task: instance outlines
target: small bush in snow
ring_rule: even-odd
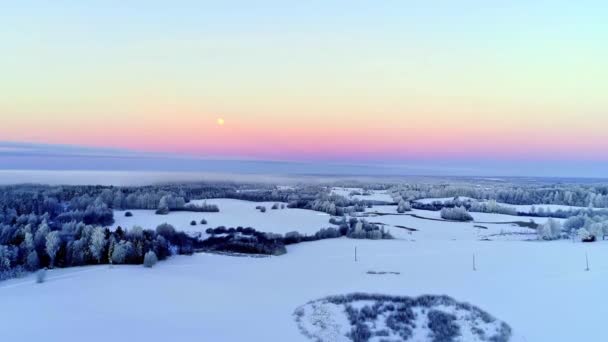
[[[41,269],[36,272],[36,282],[39,283],[43,283],[46,279],[46,269]]]
[[[145,254],[144,259],[144,264],[143,262],[144,267],[152,268],[158,261],[158,259],[156,255],[153,251],[149,251]]]
[[[125,217],[132,217],[133,215],[130,211],[126,211],[128,212],[125,212]]]
[[[193,219],[190,223],[191,226],[196,226],[197,224],[198,223],[194,220]]]
[[[202,219],[200,222],[200,224],[205,225],[207,224],[207,220],[206,219]]]
[[[440,211],[441,218],[448,220],[459,221],[471,221],[474,219],[473,218],[465,208],[461,206],[462,207],[458,207],[450,208],[445,207]]]
[[[407,202],[402,199],[399,203],[398,205],[397,212],[399,213],[403,213],[407,211],[411,211],[411,206],[410,202]]]

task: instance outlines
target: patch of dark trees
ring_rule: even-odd
[[[202,247],[198,251],[219,252],[225,252],[247,254],[282,255],[287,252],[282,235],[260,232],[250,227],[244,228],[242,227],[232,228],[223,227],[211,228],[207,229],[206,233],[212,236],[200,242]]]
[[[281,255],[287,252],[285,246],[303,242],[307,242],[344,237],[364,239],[392,239],[390,233],[377,225],[369,223],[363,220],[359,220],[352,218],[348,220],[337,221],[339,228],[332,227],[324,228],[312,235],[301,234],[296,231],[289,232],[284,235],[257,231],[253,228],[249,227],[235,227],[227,228],[223,226],[207,229],[205,232],[211,236],[200,242],[201,249],[198,251],[250,254]]]

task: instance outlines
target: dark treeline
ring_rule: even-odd
[[[281,255],[287,252],[283,241],[283,237],[279,234],[266,233],[257,231],[250,227],[245,228],[241,227],[233,228],[218,227],[216,228],[210,228],[205,231],[211,236],[200,243],[203,251],[226,252],[248,254]]]

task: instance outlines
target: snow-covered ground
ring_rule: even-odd
[[[270,209],[275,202],[255,202],[231,199],[211,199],[203,202],[218,205],[220,212],[216,213],[200,212],[188,212],[182,211],[172,212],[167,215],[156,215],[154,210],[130,210],[132,217],[125,217],[125,211],[114,211],[115,222],[112,228],[120,226],[128,229],[136,225],[150,230],[165,222],[173,225],[176,229],[186,231],[203,232],[208,228],[214,228],[219,226],[234,227],[252,227],[260,231],[278,233],[283,234],[295,230],[301,233],[312,234],[323,228],[332,226],[329,222],[330,215],[323,213],[302,209],[291,209],[287,208],[274,210]],[[265,206],[267,211],[263,213],[255,209],[256,206]],[[199,224],[202,219],[208,220],[206,225]],[[194,226],[189,225],[192,220],[198,223]],[[200,203],[204,201],[196,200],[191,203]]]
[[[292,315],[296,308],[324,296],[360,292],[405,296],[418,296],[424,294],[444,294],[462,302],[469,302],[513,327],[513,341],[604,341],[603,326],[608,310],[604,304],[606,278],[608,274],[608,250],[605,243],[587,244],[558,241],[554,242],[421,240],[414,242],[399,240],[370,241],[341,238],[288,246],[288,254],[279,257],[259,258],[234,257],[204,254],[174,257],[149,269],[138,266],[99,266],[51,270],[45,284],[35,284],[33,276],[0,283],[2,341],[119,341],[130,340],[153,341],[188,339],[212,341],[308,341],[299,331]],[[367,271],[393,271],[400,275],[369,275]],[[591,271],[584,271],[586,251],[590,257]],[[472,270],[472,253],[476,255],[477,272]],[[353,259],[355,246],[358,253],[358,263]]]
[[[361,188],[351,188],[335,187],[330,191],[334,194],[342,196],[347,198],[363,200],[372,201],[379,201],[392,203],[394,201],[391,195],[387,191],[383,190],[365,190]],[[354,191],[361,193],[361,195],[353,195],[349,195]],[[362,195],[362,194],[366,192],[370,195]]]
[[[549,218],[543,218],[483,213],[471,213],[475,220],[471,222],[457,222],[441,221],[440,211],[413,210],[400,215],[396,211],[397,206],[375,206],[365,212],[372,215],[364,218],[369,222],[383,224],[395,237],[412,240],[476,240],[488,238],[493,240],[504,239],[525,240],[536,238],[535,230],[523,227],[513,223],[518,221],[527,222],[531,219],[538,224],[544,224]],[[383,215],[373,216],[374,212],[394,214],[396,215]],[[401,227],[413,228],[418,231],[412,232]],[[500,237],[496,235],[506,235]]]
[[[407,215],[369,216],[368,221],[386,224],[396,240],[330,239],[288,246],[288,254],[277,257],[254,258],[201,254],[173,257],[149,269],[139,266],[95,266],[50,270],[46,283],[36,284],[33,275],[0,283],[0,329],[1,341],[82,341],[132,340],[153,341],[191,339],[211,341],[307,341],[295,321],[294,310],[311,301],[328,296],[360,292],[413,297],[425,294],[450,296],[459,302],[469,302],[511,326],[515,342],[542,341],[604,341],[603,326],[608,310],[603,301],[608,270],[608,241],[586,244],[567,241],[522,241],[534,238],[534,230],[501,223],[523,218],[504,215],[472,213],[476,220],[491,223],[438,221],[439,212],[414,210]],[[311,233],[329,225],[327,216],[312,211],[292,209],[257,211],[254,206],[274,204],[221,199],[207,201],[219,205],[221,213],[193,213],[179,212],[160,217],[151,211],[134,211],[134,217],[126,218],[118,212],[116,225],[153,227],[162,222],[172,223],[179,229],[191,230],[217,226],[253,226],[257,229],[283,233],[292,230]],[[376,206],[366,212],[396,213],[396,206]],[[204,218],[210,221],[208,225],[191,227],[188,222]],[[586,271],[585,254],[590,260],[590,271]],[[344,324],[343,319],[334,316],[334,324]],[[418,229],[412,232],[400,226]],[[337,331],[345,331],[346,327],[336,327]],[[358,261],[353,260],[356,247]]]

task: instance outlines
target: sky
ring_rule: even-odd
[[[608,163],[608,66],[608,4],[603,1],[234,1],[36,1],[26,0],[0,4],[0,141],[115,149],[193,157],[326,163],[409,164],[431,163],[474,168],[489,161],[504,165],[503,174],[515,174],[531,164],[531,172],[547,173],[558,164],[561,172],[574,176],[603,173]]]

